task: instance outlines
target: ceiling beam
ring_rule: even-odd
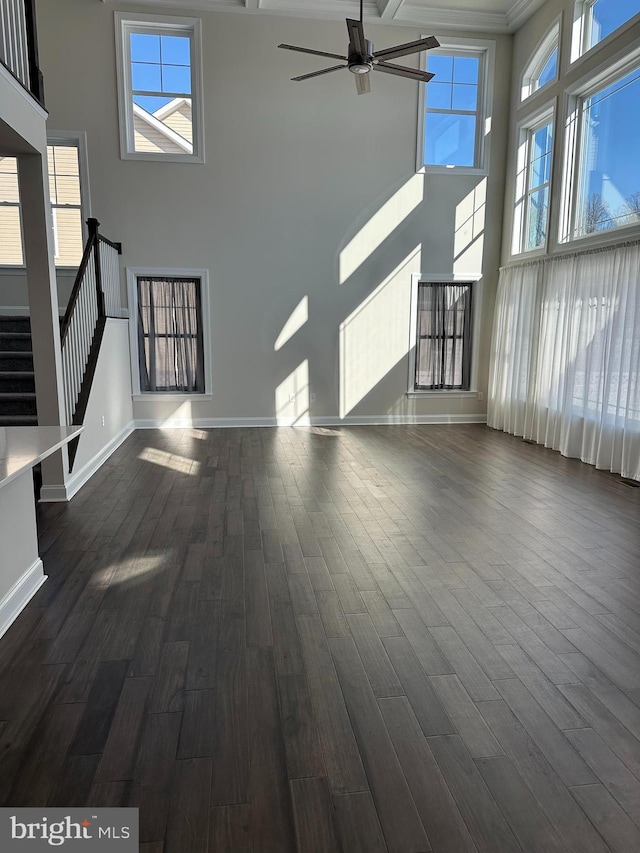
[[[392,20],[402,5],[405,0],[376,0],[381,20]]]

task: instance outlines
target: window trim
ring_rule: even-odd
[[[210,302],[209,271],[204,269],[180,269],[165,267],[154,268],[148,267],[126,267],[129,313],[130,358],[133,400],[137,402],[160,401],[201,401],[212,400],[211,346],[210,337]],[[203,350],[204,378],[204,393],[155,391],[142,391],[140,387],[140,357],[138,343],[137,278],[146,276],[150,277],[195,278],[200,279],[200,292]]]
[[[521,77],[520,100],[521,104],[558,81],[560,72],[561,54],[561,16],[558,16],[536,47],[525,67]],[[555,77],[541,86],[533,86],[552,54],[557,48],[558,53]]]
[[[615,243],[637,233],[640,227],[637,223],[622,224],[612,228],[580,235],[575,234],[578,200],[580,189],[579,171],[582,159],[582,135],[583,131],[582,106],[585,100],[627,74],[640,69],[640,46],[633,51],[613,60],[598,72],[587,74],[574,83],[566,92],[565,135],[563,160],[564,164],[560,202],[560,214],[557,232],[557,240],[560,247],[582,244],[602,244]]]
[[[412,398],[431,398],[435,397],[460,398],[478,398],[478,370],[480,346],[480,326],[483,296],[483,274],[445,274],[441,275],[413,273],[411,277],[411,291],[409,341],[408,380],[406,396]],[[418,292],[420,283],[471,284],[473,288],[471,315],[471,351],[470,384],[469,390],[453,389],[436,389],[432,390],[416,389],[415,379],[417,344]]]
[[[439,48],[428,52],[443,55],[477,55],[480,60],[480,69],[478,85],[479,102],[477,112],[475,166],[448,166],[424,164],[424,143],[426,104],[426,87],[429,83],[420,82],[418,89],[418,112],[416,166],[416,173],[451,174],[459,174],[484,176],[488,174],[490,151],[490,130],[492,121],[493,89],[496,44],[494,40],[454,37],[443,39]],[[427,55],[424,51],[420,57],[420,69],[426,71]]]
[[[557,100],[555,98],[541,109],[518,122],[516,129],[516,142],[514,188],[512,203],[513,211],[511,222],[511,239],[510,254],[511,258],[519,257],[534,258],[539,255],[546,255],[551,244],[553,195],[555,150],[558,137],[557,114]],[[522,212],[519,217],[516,210],[519,196],[518,191],[518,153],[525,141],[525,137],[530,140],[531,134],[549,123],[553,124],[549,186],[549,203],[546,234],[544,245],[530,249],[525,249],[525,238],[529,209],[528,201],[530,181],[530,144],[527,142],[525,186],[522,197],[526,199]]]
[[[125,160],[142,160],[160,162],[205,163],[202,48],[201,20],[197,18],[115,12],[116,67],[120,142],[120,159]],[[188,34],[191,40],[192,104],[193,138],[193,153],[179,154],[175,153],[134,151],[132,143],[134,130],[133,103],[131,92],[131,67],[129,51],[129,33],[146,30],[154,34],[164,29],[171,34],[179,33]]]

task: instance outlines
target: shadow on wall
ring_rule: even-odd
[[[487,178],[442,176],[449,182],[447,189],[448,206],[437,214],[437,236],[426,233],[434,221],[427,190],[429,177],[421,173],[413,175],[383,201],[376,201],[361,217],[337,254],[334,281],[327,288],[327,298],[337,303],[344,318],[337,329],[328,329],[327,333],[335,344],[339,399],[333,403],[341,419],[346,417],[387,377],[392,377],[396,388],[399,378],[396,368],[403,362],[406,378],[410,353],[411,276],[420,272],[445,275],[477,275],[482,269],[483,261]],[[321,295],[314,293],[304,296],[292,310],[274,344],[282,365],[288,372],[275,389],[275,413],[279,424],[309,424],[310,389],[315,387],[312,354],[303,330],[315,321],[314,313],[322,314]],[[400,414],[414,408],[405,398],[403,386],[402,395],[394,405],[384,409]],[[457,195],[451,191],[452,181],[461,189]]]

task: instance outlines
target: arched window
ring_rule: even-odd
[[[524,100],[543,87],[557,78],[558,72],[559,44],[560,25],[558,21],[546,35],[534,53],[523,74],[521,93],[521,100]]]

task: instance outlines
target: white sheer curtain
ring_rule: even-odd
[[[492,343],[488,409],[488,426],[521,436],[625,477],[640,479],[640,244],[636,243],[503,268],[500,274]]]

